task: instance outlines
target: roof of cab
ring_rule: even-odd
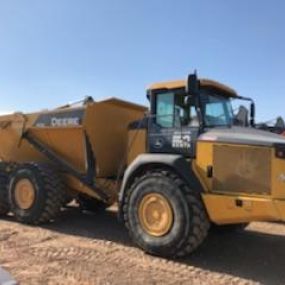
[[[199,79],[200,85],[200,87],[209,88],[215,89],[222,92],[226,95],[230,97],[237,97],[238,95],[236,91],[230,87],[228,86],[213,80],[207,79]],[[174,89],[185,88],[186,86],[186,80],[178,80],[176,81],[169,81],[165,82],[155,83],[149,86],[148,90],[170,89]]]

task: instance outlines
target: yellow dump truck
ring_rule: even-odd
[[[190,74],[186,80],[157,83],[150,86],[147,91],[150,108],[113,98],[97,102],[88,97],[81,105],[68,105],[52,110],[29,114],[18,113],[0,117],[0,216],[11,212],[18,221],[31,224],[38,224],[51,221],[55,218],[70,196],[78,200],[81,206],[89,210],[103,209],[118,201],[120,219],[124,222],[133,241],[148,253],[164,256],[177,257],[189,254],[201,244],[206,237],[211,224],[225,225],[229,228],[241,228],[251,221],[285,221],[285,137],[255,129],[255,108],[252,100],[238,95],[232,88],[211,80],[199,79],[196,74]],[[231,100],[251,100],[250,127],[236,127]]]

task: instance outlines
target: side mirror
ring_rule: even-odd
[[[250,107],[250,120],[251,126],[254,126],[255,124],[255,106],[254,102],[251,102]]]
[[[197,95],[199,91],[199,80],[198,80],[196,72],[194,73],[189,75],[187,79],[186,89],[186,93],[193,96]]]

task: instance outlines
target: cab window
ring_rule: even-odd
[[[208,127],[225,126],[232,125],[233,121],[233,114],[230,99],[224,96],[219,95],[212,92],[213,93],[205,93],[201,94],[202,111],[203,113],[205,124]]]
[[[156,123],[162,127],[167,127],[165,128],[173,127],[174,107],[174,93],[163,93],[157,95],[156,110]]]
[[[156,100],[156,124],[164,128],[169,128],[185,126],[198,126],[196,110],[194,104],[189,106],[185,106],[184,101],[184,94],[176,94],[173,92],[169,92],[167,93],[162,93],[157,95]]]

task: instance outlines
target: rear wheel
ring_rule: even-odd
[[[0,216],[2,216],[6,215],[9,211],[10,209],[8,199],[8,174],[1,170],[0,173]]]
[[[11,206],[11,210],[18,221],[30,224],[39,224],[48,222],[54,219],[58,214],[63,205],[65,196],[63,184],[58,176],[48,165],[30,163],[19,166],[12,174],[9,188],[9,201]]]
[[[207,235],[209,227],[209,221],[202,202],[200,196],[192,190],[174,173],[166,170],[154,170],[147,173],[135,181],[128,192],[125,198],[123,209],[125,224],[129,231],[131,237],[137,245],[147,252],[152,254],[169,257],[177,257],[186,255],[192,252],[203,242]]]

